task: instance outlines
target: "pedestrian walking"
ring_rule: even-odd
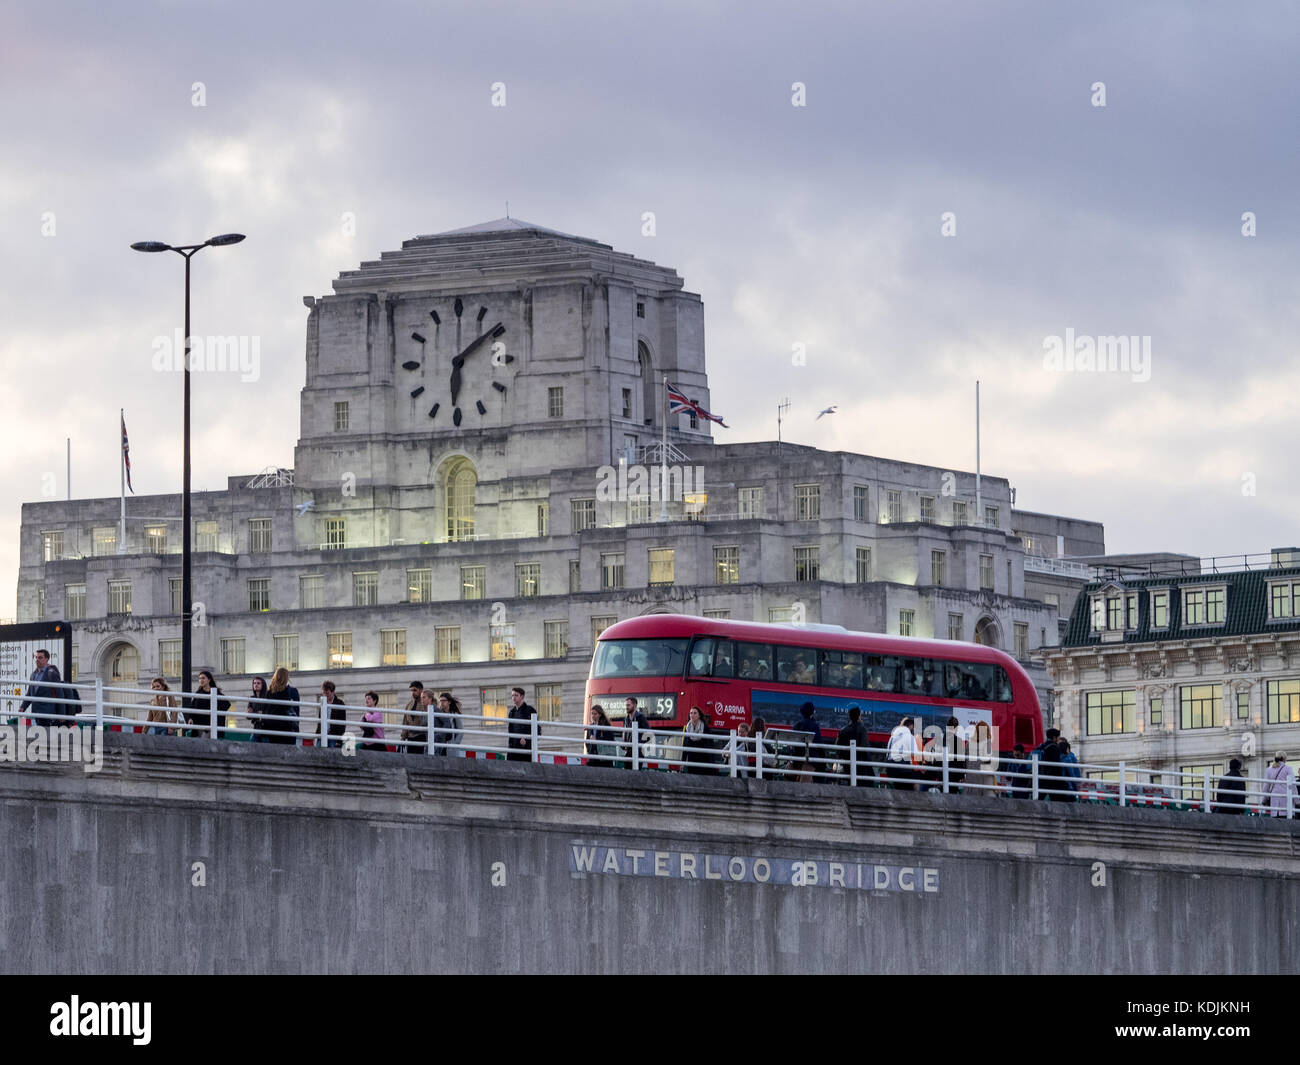
[[[683,772],[693,774],[704,772],[704,765],[709,759],[708,753],[709,743],[702,713],[698,706],[692,706],[688,713],[688,720],[683,729],[682,750]]]
[[[404,753],[413,754],[426,750],[428,746],[428,726],[427,705],[422,701],[423,683],[415,679],[409,686],[410,698],[405,708],[402,723],[401,738],[403,742],[402,749]]]
[[[1241,760],[1235,758],[1230,760],[1228,772],[1219,779],[1214,799],[1213,810],[1218,813],[1243,814],[1247,812],[1246,797],[1246,782],[1241,772],[1242,766]]]
[[[50,662],[50,652],[42,647],[36,651],[34,657],[36,667],[29,678],[31,682],[25,697],[19,707],[20,712],[30,712],[35,725],[48,726],[75,718],[75,712],[69,704],[50,702],[46,700],[66,697],[62,693],[65,689],[50,686],[61,683],[59,668]]]
[[[179,701],[175,695],[170,694],[170,688],[162,677],[155,677],[151,682],[151,688],[155,693],[151,699],[145,721],[145,733],[152,735],[175,735],[179,717],[178,709]]]
[[[201,670],[198,674],[198,683],[195,691],[183,697],[181,703],[184,719],[192,726],[188,734],[193,737],[208,736],[212,722],[212,694],[217,695],[216,710],[219,725],[231,707],[229,699],[221,698],[224,694],[216,684],[213,674],[207,670]],[[219,738],[224,737],[224,731],[219,726],[217,732]]]
[[[345,732],[347,719],[344,699],[337,694],[334,682],[327,680],[322,682],[320,697],[320,709],[318,725],[318,743],[324,747],[337,747],[341,745],[341,738]]]
[[[913,764],[919,752],[914,731],[914,718],[906,717],[892,730],[887,749],[887,775],[895,788],[902,790],[917,790],[916,776]]]
[[[838,734],[837,741],[840,762],[843,766],[843,773],[847,784],[855,779],[852,763],[856,761],[856,779],[860,784],[867,774],[867,750],[869,746],[869,734],[867,728],[861,721],[861,709],[857,706],[851,706],[848,712],[849,722]]]
[[[1268,804],[1270,816],[1285,818],[1288,814],[1288,796],[1292,797],[1289,802],[1294,813],[1296,785],[1294,772],[1287,764],[1287,755],[1280,751],[1275,754],[1274,762],[1265,772],[1266,782],[1264,792],[1269,798]]]
[[[261,725],[268,733],[265,741],[278,744],[293,744],[297,741],[300,697],[297,689],[291,685],[289,670],[284,667],[278,667],[273,674],[263,702],[264,714]]]
[[[525,701],[525,689],[517,686],[511,689],[511,699],[512,705],[508,713],[508,730],[509,734],[507,760],[532,761],[532,719],[537,717],[537,710]]]
[[[379,707],[379,695],[373,691],[367,691],[364,696],[364,702],[366,709],[362,715],[362,731],[363,749],[370,751],[386,751],[385,736],[385,730],[383,726],[383,715]]]

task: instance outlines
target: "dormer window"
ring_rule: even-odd
[[[1225,617],[1226,595],[1226,586],[1210,587],[1183,588],[1183,621],[1185,626],[1210,625],[1222,625]]]
[[[1090,597],[1092,631],[1109,634],[1117,634],[1113,638],[1121,638],[1123,633],[1134,631],[1138,628],[1138,593],[1128,592],[1116,585],[1109,585]]]
[[[1165,589],[1150,591],[1150,628],[1155,629],[1167,629],[1169,625],[1169,591]]]
[[[1269,583],[1268,607],[1268,617],[1270,621],[1279,620],[1294,620],[1300,617],[1300,581],[1278,581]]]

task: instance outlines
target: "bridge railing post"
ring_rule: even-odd
[[[729,755],[730,771],[730,775],[733,779],[737,777],[738,773],[738,738],[736,729],[732,728],[730,732]]]
[[[764,745],[764,733],[760,731],[754,734],[756,756],[755,761],[755,771],[756,779],[763,779]]]
[[[1031,756],[1031,798],[1035,800],[1039,799],[1039,769],[1040,761],[1037,756]]]
[[[639,729],[639,723],[633,718],[631,733],[632,746],[631,755],[631,767],[634,771],[640,769],[639,760],[639,748],[640,744]]]
[[[1119,775],[1119,803],[1121,807],[1127,806],[1126,782],[1126,765],[1124,761],[1120,761],[1118,765]]]
[[[95,727],[97,731],[103,731],[104,701],[103,679],[97,677],[95,681],[95,712],[96,722]],[[51,722],[44,722],[38,721],[35,723],[48,725]]]
[[[849,764],[850,786],[856,787],[858,783],[857,748],[857,744],[856,739],[850,741],[849,750]]]
[[[215,740],[218,736],[217,723],[217,694],[215,685],[209,693],[208,699],[210,712],[209,737]]]
[[[1209,767],[1202,770],[1203,776],[1203,810],[1206,814],[1211,812],[1211,792],[1210,788],[1211,778]]]
[[[1286,808],[1287,812],[1286,815],[1288,819],[1294,819],[1294,814],[1295,786],[1294,777],[1291,783],[1287,785],[1284,778],[1278,778],[1283,780],[1286,787],[1287,803]]]
[[[942,762],[942,792],[947,795],[950,791],[950,786],[949,751],[946,741],[943,745]]]
[[[540,732],[538,716],[535,714],[530,716],[530,731],[531,761],[535,763],[540,761],[540,757],[539,742]]]

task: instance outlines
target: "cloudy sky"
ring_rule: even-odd
[[[1300,542],[1297,303],[1300,6],[1295,3],[1022,2],[580,3],[88,3],[16,1],[0,12],[0,234],[0,377],[9,400],[0,470],[0,615],[13,616],[21,502],[64,493],[64,438],[71,437],[75,496],[118,493],[118,407],[126,407],[137,493],[179,490],[180,380],[152,370],[152,339],[180,326],[181,261],[130,252],[132,240],[191,242],[234,229],[249,235],[240,247],[205,250],[194,262],[194,332],[260,336],[261,378],[196,377],[194,487],[223,488],[227,475],[292,463],[302,380],[306,294],[325,295],[336,274],[416,236],[512,214],[675,267],[705,303],[712,404],[732,425],[718,440],[773,439],[777,400],[789,394],[788,440],[957,468],[974,468],[973,381],[982,380],[984,471],[1011,479],[1020,507],[1105,521],[1108,549],[1233,554]],[[1045,338],[1149,335],[1150,380],[1130,374],[1045,370]],[[506,107],[491,106],[495,82],[505,84]],[[644,212],[655,213],[656,235],[642,235]],[[814,423],[815,411],[833,402],[840,413]]]

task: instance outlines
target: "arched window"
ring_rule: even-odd
[[[138,682],[139,670],[139,655],[137,649],[129,643],[119,643],[111,646],[105,654],[103,674],[106,682],[111,685],[131,685]]]
[[[645,342],[638,340],[638,371],[642,379],[643,397],[643,422],[647,425],[656,424],[659,407],[658,395],[656,378],[649,350]]]
[[[442,480],[442,491],[444,507],[446,539],[452,541],[468,540],[473,538],[475,529],[475,499],[477,480],[476,471],[468,459],[457,457],[445,463]]]
[[[974,634],[974,643],[997,648],[999,644],[999,635],[997,622],[993,618],[985,616],[976,623]]]

